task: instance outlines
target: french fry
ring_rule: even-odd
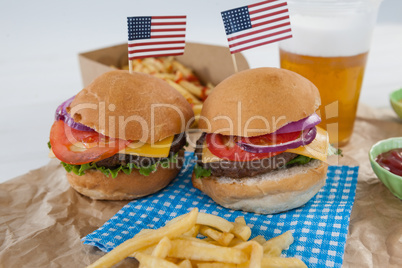
[[[204,261],[221,262],[239,264],[247,261],[247,255],[242,250],[238,249],[220,246],[213,245],[200,242],[196,242],[183,240],[179,239],[171,240],[172,246],[168,256],[183,259],[189,259],[199,261]]]
[[[267,241],[263,244],[264,255],[265,254],[274,257],[279,257],[281,254],[283,250],[288,249],[290,245],[294,242],[294,239],[292,234],[291,231],[286,231],[286,232]]]
[[[171,243],[168,237],[163,237],[156,246],[152,252],[152,256],[160,258],[166,258],[171,248]]]
[[[235,239],[234,237],[228,246],[230,247],[233,247],[239,244],[244,243],[244,240],[237,237],[235,237]]]
[[[174,70],[179,71],[186,77],[189,77],[193,75],[191,70],[188,68],[184,66],[184,65],[177,61],[172,61],[172,65]]]
[[[170,262],[175,263],[173,264],[178,264],[181,260],[181,259],[170,257],[166,257],[165,259]]]
[[[153,75],[161,79],[166,80],[170,80],[175,81],[176,77],[174,74],[164,73],[156,73]]]
[[[229,245],[229,244],[234,237],[235,236],[231,233],[225,232],[221,232],[206,226],[202,226],[199,230],[199,231],[202,235],[207,236],[218,242],[221,245],[225,246]]]
[[[162,258],[160,258],[149,255],[142,253],[138,252],[134,254],[134,256],[140,263],[140,265],[144,265],[145,267],[149,267],[168,268],[178,268],[178,265],[177,265]]]
[[[137,59],[130,61],[133,72],[141,72],[153,75],[166,81],[177,90],[191,103],[202,103],[210,93],[214,86],[209,82],[204,86],[194,74],[191,68],[189,68],[177,61],[174,57],[170,56],[171,57],[164,57],[156,58],[152,57],[141,59]],[[125,65],[120,68],[124,70],[129,70],[129,66]]]
[[[250,255],[248,267],[251,268],[260,268],[263,257],[263,247],[258,242],[250,240],[250,241],[245,242],[238,245],[233,248],[243,249],[241,250],[247,250],[248,254]]]
[[[174,57],[172,56],[167,56],[169,57],[159,58],[160,60],[161,58],[162,63],[164,66],[164,70],[169,73],[173,73],[173,64],[172,66],[173,61],[175,61]]]
[[[155,245],[152,245],[148,247],[142,248],[136,251],[136,252],[140,252],[148,255],[152,255],[152,253],[154,250],[157,244],[153,244]],[[134,257],[135,252],[131,254],[130,253],[129,257]]]
[[[307,268],[307,266],[304,262],[299,259],[294,257],[290,258],[272,257],[268,257],[264,256],[261,263],[261,267],[264,268]]]
[[[232,231],[234,227],[233,223],[230,222],[218,216],[210,214],[199,212],[197,218],[196,223],[209,226],[219,230],[223,232],[230,232]]]
[[[159,60],[156,59],[152,57],[148,58],[146,58],[143,60],[143,64],[147,66],[149,69],[150,70],[155,73],[159,72],[165,72],[165,69],[163,63]]]
[[[202,93],[203,87],[199,86],[198,86],[188,81],[184,80],[183,80],[179,82],[180,85],[188,91],[194,95],[198,98],[200,99],[202,97]]]
[[[166,80],[169,84],[177,90],[183,97],[187,99],[188,102],[196,104],[198,104],[202,102],[192,94],[186,90],[181,86],[175,82],[171,80]]]
[[[194,104],[193,107],[193,111],[195,115],[200,115],[203,105],[201,103],[199,104]]]
[[[190,260],[186,259],[182,261],[178,264],[178,267],[183,268],[192,268],[192,264],[191,264]]]
[[[163,227],[155,230],[151,229],[144,229],[131,239],[123,243],[88,267],[110,267],[127,256],[135,257],[139,262],[139,268],[146,268],[156,267],[169,268],[173,267],[186,268],[194,267],[207,268],[230,268],[234,267],[241,268],[248,268],[267,267],[272,268],[287,267],[304,268],[308,267],[302,261],[296,258],[284,258],[280,257],[283,250],[288,248],[294,239],[290,230],[267,241],[261,235],[249,240],[251,229],[247,226],[244,217],[237,217],[233,223],[215,215],[198,212],[198,209],[193,209],[190,213],[179,216],[169,222]],[[205,239],[197,238],[198,234],[205,235]]]
[[[262,245],[266,242],[266,239],[261,235],[259,235],[250,240],[255,241]]]
[[[235,221],[237,223],[242,225],[247,226],[246,222],[243,216],[240,216],[236,218]]]
[[[115,264],[119,262],[137,250],[151,245],[156,243],[164,237],[172,238],[182,234],[192,228],[197,220],[198,210],[196,207],[191,212],[187,214],[174,224],[167,225],[152,232],[134,236],[133,238],[126,241],[121,244],[107,254],[103,256],[94,263],[88,266],[92,268],[97,267],[110,267]]]
[[[202,239],[201,240],[206,242],[210,244],[218,245],[218,243],[213,239],[209,237],[206,237]]]
[[[236,222],[233,223],[234,227],[232,231],[233,234],[237,237],[243,240],[244,241],[246,241],[250,238],[251,234],[251,228],[249,227],[245,224],[240,223]]]
[[[183,232],[183,236],[188,236],[195,237],[197,236],[199,232],[200,226],[201,225],[197,224],[195,225],[188,231],[184,233]]]
[[[243,267],[243,265],[240,266],[235,264],[223,263],[219,262],[215,262],[213,263],[201,263],[197,264],[197,268],[232,268]]]
[[[189,241],[193,241],[199,243],[211,244],[212,240],[213,242],[214,240],[209,238],[207,239],[201,239],[194,237],[182,235],[180,236],[178,236],[177,239],[185,240]]]

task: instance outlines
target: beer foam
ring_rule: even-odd
[[[363,53],[368,52],[370,47],[372,33],[376,20],[376,10],[370,10],[365,12],[349,12],[345,14],[332,14],[332,16],[327,14],[311,14],[303,15],[290,13],[292,33],[293,37],[289,39],[280,42],[280,48],[289,52],[302,55],[326,57],[343,56],[351,56]]]

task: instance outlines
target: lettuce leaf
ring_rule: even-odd
[[[67,172],[72,172],[79,176],[85,175],[85,170],[94,169],[103,173],[106,177],[112,176],[112,178],[116,178],[119,172],[121,171],[128,175],[131,174],[134,169],[138,170],[141,175],[148,176],[152,173],[156,171],[158,165],[161,165],[162,168],[168,168],[171,163],[177,163],[178,152],[176,154],[168,158],[163,159],[150,166],[140,167],[133,163],[129,163],[125,165],[122,165],[116,168],[112,169],[103,167],[99,167],[94,163],[89,163],[80,165],[76,165],[68,164],[62,161],[61,163]]]
[[[209,169],[205,169],[197,164],[196,164],[194,168],[194,171],[196,178],[200,178],[207,177],[211,176],[211,170]]]
[[[333,145],[329,144],[328,151],[328,156],[337,155],[341,155],[339,156],[343,157],[342,150],[338,148],[335,148]]]
[[[301,155],[299,155],[287,163],[286,163],[285,167],[288,167],[294,165],[303,165],[309,163],[313,158]],[[196,164],[194,168],[194,171],[196,178],[200,178],[207,177],[211,176],[211,171],[210,169],[206,169]]]
[[[303,165],[309,163],[313,158],[308,157],[303,155],[298,155],[298,156],[286,163],[286,167],[290,166],[291,165]]]

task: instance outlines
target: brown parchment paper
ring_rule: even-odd
[[[372,109],[364,105],[360,105],[352,139],[348,145],[344,148],[345,160],[350,157],[350,162],[357,161],[360,167],[356,192],[355,202],[352,210],[344,258],[344,267],[402,267],[402,201],[393,195],[376,176],[371,167],[368,157],[368,150],[378,141],[386,138],[402,136],[402,122],[391,109]]]
[[[65,177],[65,172],[57,160],[51,160],[48,165],[18,177],[0,185],[0,267],[84,267],[97,259],[103,254],[92,247],[82,245],[80,239],[100,226],[128,202],[93,201],[80,195],[70,188]],[[354,133],[349,144],[343,148],[344,157],[339,159],[339,164],[360,165],[355,202],[352,212],[345,252],[343,267],[402,267],[402,201],[395,197],[376,177],[371,168],[368,158],[368,149],[379,140],[396,136],[402,136],[402,123],[390,109],[380,110],[360,105]],[[132,260],[126,260],[117,267],[132,267],[136,263]]]

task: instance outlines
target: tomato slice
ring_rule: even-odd
[[[271,145],[280,144],[295,140],[300,137],[301,133],[302,134],[301,130],[296,132],[277,134],[273,133],[259,136],[251,137],[243,137],[242,136],[241,141],[246,143],[258,145]]]
[[[223,159],[233,161],[241,161],[241,162],[267,158],[272,157],[281,153],[285,151],[272,152],[268,153],[254,153],[248,152],[242,149],[236,142],[240,140],[243,142],[261,145],[270,145],[279,144],[294,140],[300,137],[301,132],[291,132],[293,133],[273,134],[269,134],[253,137],[246,137],[228,136],[214,133],[206,135],[206,141],[208,148],[211,152],[213,154]]]
[[[238,146],[236,142],[240,137],[234,136],[227,136],[219,134],[213,133],[215,134],[206,134],[206,143],[211,153],[221,158],[226,160],[243,162],[272,157],[279,154],[283,152],[265,153],[251,153],[244,150],[239,146]]]
[[[59,120],[54,122],[50,132],[50,142],[53,152],[58,159],[66,163],[77,165],[100,161],[101,160],[112,156],[127,146],[131,142],[125,140],[112,138],[105,136],[94,131],[82,131],[74,129],[65,124],[62,120]]]

